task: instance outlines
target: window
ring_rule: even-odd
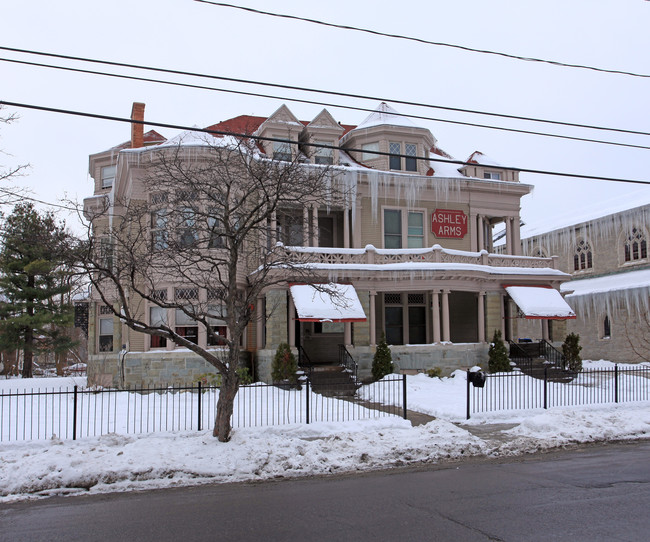
[[[389,145],[389,154],[390,152],[389,161],[389,169],[394,170],[401,170],[401,157],[399,156],[401,153],[401,143],[391,142]]]
[[[162,208],[154,211],[151,214],[152,246],[153,250],[163,250],[169,248],[168,227],[169,215],[167,209]]]
[[[369,143],[362,145],[363,154],[362,152],[362,161],[373,160],[379,158],[379,155],[375,153],[379,152],[379,145],[379,142]]]
[[[198,344],[198,326],[196,322],[181,309],[175,309],[175,332],[180,336],[195,344]]]
[[[195,210],[189,207],[182,208],[180,219],[179,238],[179,244],[181,248],[188,248],[194,246],[198,239],[196,227],[196,214]]]
[[[611,322],[608,315],[605,315],[602,325],[602,334],[601,338],[603,339],[607,339],[611,338]]]
[[[226,248],[226,240],[224,235],[223,222],[212,214],[207,218],[209,234],[208,243],[208,248]]]
[[[314,163],[322,165],[332,165],[333,163],[334,149],[330,148],[316,147],[314,154]],[[315,143],[326,145],[333,145],[333,142],[329,141],[321,141],[317,140]]]
[[[548,257],[545,249],[542,247],[537,246],[533,249],[532,253],[532,257],[544,258]]]
[[[101,168],[101,188],[106,189],[113,187],[116,171],[116,166],[107,166]]]
[[[589,243],[583,239],[578,241],[574,255],[574,271],[580,271],[589,269],[593,268],[593,255],[591,247]]]
[[[113,352],[113,341],[114,325],[113,318],[112,317],[108,318],[99,318],[99,352]]]
[[[405,156],[406,154],[405,163],[405,171],[417,171],[417,158],[416,160],[417,152],[417,144],[405,143]]]
[[[292,154],[291,147],[290,143],[286,142],[274,141],[273,144],[273,159],[281,161],[292,161]]]
[[[644,233],[639,229],[633,228],[626,238],[624,246],[624,261],[628,262],[646,259],[647,257],[647,242]]]
[[[106,269],[110,270],[113,266],[113,245],[110,237],[106,236],[99,239],[99,257],[101,265]]]
[[[411,248],[420,248],[424,247],[424,212],[420,211],[408,211],[403,213],[401,210],[388,209],[384,209],[384,248],[393,249],[406,247]],[[406,237],[402,234],[406,231]]]
[[[217,346],[226,344],[227,335],[227,328],[226,323],[223,319],[226,315],[226,308],[223,306],[210,306],[208,310],[210,315],[207,319],[212,333],[208,333],[207,342],[208,346]]]
[[[150,307],[150,326],[167,326],[167,309],[160,307],[156,306],[154,307]],[[151,336],[151,342],[150,344],[151,348],[162,348],[166,347],[167,343],[166,338],[158,336]]]
[[[290,211],[283,212],[278,212],[277,216],[278,238],[283,244],[290,246],[301,246],[304,240],[303,233],[303,218],[302,214],[294,213]]]
[[[407,344],[425,344],[427,331],[426,298],[425,293],[384,293],[385,334],[387,343],[392,345]]]
[[[499,180],[501,180],[501,173],[497,172],[493,172],[485,171],[484,174],[484,179]]]

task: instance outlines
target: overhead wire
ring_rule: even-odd
[[[213,135],[228,136],[239,138],[246,138],[256,141],[268,141],[302,145],[299,141],[286,138],[262,136],[233,131],[219,130],[152,121],[141,121],[123,117],[50,107],[40,105],[0,100],[0,105],[84,117],[133,124],[146,125],[180,130],[201,132]],[[561,172],[520,167],[506,166],[499,165],[500,170],[554,176],[638,184],[650,184],[650,180],[630,179]],[[396,156],[420,160],[465,166],[475,166],[475,163],[430,156],[415,156],[363,149],[341,147],[337,145],[330,145],[321,143],[309,142],[309,147],[339,150],[345,152],[370,153],[380,156]]]
[[[503,57],[521,61],[541,63],[562,67],[588,70],[605,73],[643,78],[650,78],[650,74],[644,74],[621,70],[617,70],[579,64],[575,64],[552,60],[517,55],[491,50],[474,48],[467,46],[442,42],[438,42],[410,36],[385,32],[359,27],[328,22],[322,20],[261,10],[254,8],[209,0],[193,0],[197,2],[214,6],[230,8],[266,16],[295,20],[328,27],[365,33],[383,37],[411,41],[423,44],[457,49],[470,52]]]
[[[119,67],[158,72],[167,74],[218,80],[236,83],[255,85],[289,90],[357,99],[388,102],[393,104],[443,110],[458,113],[463,113],[495,117],[563,126],[604,131],[610,131],[634,135],[650,136],[650,132],[585,124],[492,112],[430,104],[420,102],[344,92],[331,90],[238,78],[180,70],[106,60],[10,47],[0,45],[0,50],[47,57]],[[404,114],[399,114],[400,116],[427,119],[427,117],[420,117]],[[352,107],[332,105],[338,107],[353,109]],[[307,101],[309,103],[320,103]]]
[[[79,68],[4,58],[0,57],[0,61],[37,67],[41,67],[65,71],[104,76],[116,78],[206,90],[285,101],[367,112],[373,113],[376,109],[338,104],[334,103],[281,96],[231,89],[220,88],[168,80],[113,73]],[[465,126],[531,135],[623,147],[650,150],[650,146],[559,134],[499,126],[481,124],[470,122],[395,112],[390,114],[395,116]],[[611,129],[615,131],[633,133],[650,136],[650,133]],[[586,126],[580,126],[584,128],[594,128]],[[597,128],[603,130],[610,130],[605,128]]]

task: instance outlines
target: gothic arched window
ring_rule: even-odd
[[[627,262],[645,259],[647,258],[647,242],[645,234],[641,229],[633,228],[626,237],[624,244],[624,261]]]
[[[577,243],[574,255],[574,271],[579,271],[593,268],[593,254],[591,246],[589,242],[581,238]]]

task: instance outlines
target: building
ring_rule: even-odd
[[[283,242],[289,254],[307,263],[318,276],[309,282],[337,284],[348,307],[344,308],[291,282],[291,277],[262,291],[254,304],[255,317],[241,342],[255,375],[269,381],[271,360],[280,342],[287,342],[315,363],[337,363],[341,344],[357,365],[361,376],[368,376],[377,340],[385,333],[398,371],[419,371],[438,366],[445,372],[487,361],[488,341],[497,329],[508,339],[517,337],[517,317],[536,319],[541,335],[549,319],[574,317],[557,290],[570,277],[557,267],[556,258],[522,256],[520,237],[520,200],[532,187],[519,181],[518,172],[503,168],[477,150],[464,162],[457,163],[440,148],[434,135],[383,103],[358,126],[338,123],[326,109],[310,121],[299,121],[284,104],[269,117],[240,116],[210,126],[208,130],[260,137],[255,143],[257,158],[282,162],[298,159],[304,168],[329,167],[349,191],[342,201],[282,209],[266,225],[273,239]],[[89,315],[89,381],[104,384],[189,382],[212,368],[190,351],[127,328],[95,293]],[[133,123],[131,141],[90,156],[90,174],[94,181],[94,195],[83,202],[86,216],[93,221],[95,236],[101,236],[108,223],[97,217],[96,210],[117,205],[118,199],[138,199],[155,210],[161,206],[155,194],[143,189],[142,178],[155,153],[162,149],[183,148],[184,156],[200,160],[201,134],[186,133],[168,141],[155,131],[144,132],[142,124]],[[207,347],[206,331],[176,310],[164,312],[165,323]],[[176,276],[159,276],[156,293],[170,300],[187,295]],[[492,244],[493,226],[504,225],[506,254],[494,254]],[[158,309],[143,302],[140,309],[144,323],[163,317]],[[162,215],[151,212],[152,243],[161,238]],[[134,104],[132,119],[143,122],[144,104]],[[519,309],[511,298],[512,288],[519,289]],[[208,294],[192,291],[197,300]],[[218,243],[207,248],[218,251]]]
[[[523,226],[522,231],[522,247],[525,254],[545,256],[551,254],[557,255],[557,268],[572,275],[572,280],[563,284],[561,288],[566,300],[577,314],[577,319],[568,323],[566,331],[579,333],[583,349],[580,355],[585,359],[604,359],[617,362],[638,362],[650,360],[650,260],[648,256],[648,244],[650,228],[650,202],[644,194],[631,205],[631,197],[627,194],[624,198],[611,200],[591,209],[584,209],[563,220],[556,221],[553,225]],[[553,339],[562,340],[563,336],[557,332]]]

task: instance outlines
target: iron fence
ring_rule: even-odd
[[[644,365],[619,367],[618,363],[612,368],[585,369],[579,372],[565,371],[561,373],[548,368],[540,371],[536,378],[518,371],[485,375],[484,387],[470,385],[469,373],[467,383],[467,420],[473,414],[490,411],[544,409],[562,406],[572,406],[640,401],[650,401],[650,366]]]
[[[131,388],[126,390],[110,389],[67,388],[51,389],[0,390],[0,441],[32,440],[53,438],[74,439],[111,433],[125,434],[170,431],[200,431],[211,427],[215,417],[219,388],[198,383],[192,386]],[[405,378],[401,376],[365,385],[363,395],[387,403],[393,403],[401,406],[381,406],[362,400],[359,393],[340,397],[336,388],[313,391],[308,380],[294,389],[259,383],[240,387],[235,399],[232,420],[233,427],[258,427],[289,424],[306,424],[323,421],[341,422],[389,416],[406,416],[406,393]]]

